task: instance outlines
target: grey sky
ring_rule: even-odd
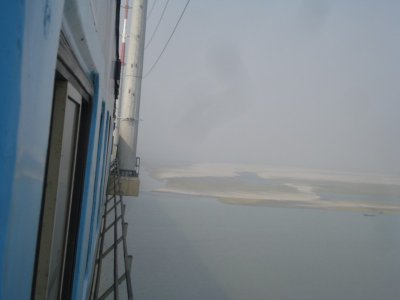
[[[325,1],[321,0],[265,1],[219,1],[192,1],[165,54],[151,75],[143,81],[140,131],[139,136],[139,154],[145,162],[191,161],[196,162],[235,162],[373,172],[400,173],[400,1]],[[145,54],[145,71],[149,68],[160,51],[186,1],[171,1],[160,29]],[[147,36],[152,32],[165,0],[159,0],[147,25]]]

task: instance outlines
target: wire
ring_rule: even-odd
[[[169,0],[167,0],[167,1],[164,7],[161,15],[155,28],[155,29],[152,34],[150,38],[148,43],[146,44],[145,49],[147,48],[152,41],[155,35],[155,34],[157,31],[162,20],[167,7],[169,3]]]
[[[154,8],[157,1],[158,0],[154,0],[151,8],[148,14],[147,19],[149,20],[152,14]]]
[[[188,0],[183,10],[182,11],[180,16],[172,32],[158,57],[149,70],[142,78],[146,78],[152,71],[155,67],[159,61],[162,55],[165,51],[180,22],[185,12],[187,7],[191,0]]]

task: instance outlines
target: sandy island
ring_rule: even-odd
[[[161,169],[154,172],[152,176],[157,179],[165,181],[165,186],[154,190],[160,192],[174,193],[215,198],[225,204],[258,206],[307,208],[354,211],[370,214],[400,213],[400,179],[395,177],[379,175],[336,172],[268,168],[264,166],[211,164],[198,164],[196,165]],[[331,199],[321,199],[321,195],[330,195]]]

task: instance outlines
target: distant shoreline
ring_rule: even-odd
[[[358,203],[348,202],[339,203],[333,202],[329,203],[320,201],[317,201],[313,203],[309,202],[294,201],[290,200],[270,200],[266,199],[262,200],[252,199],[218,198],[218,202],[219,201],[225,204],[237,205],[252,206],[282,207],[305,208],[310,208],[326,210],[347,211],[376,214],[400,214],[400,207],[395,206],[373,205],[367,205]]]
[[[307,201],[297,200],[282,200],[244,198],[222,197],[192,192],[188,192],[164,189],[160,189],[158,190],[153,190],[152,192],[173,194],[193,196],[203,198],[212,198],[224,204],[233,205],[267,207],[294,208],[316,209],[327,210],[356,212],[375,215],[382,214],[400,214],[400,206],[395,206],[372,204],[366,204],[348,201],[333,202],[318,200],[311,200]]]
[[[190,166],[175,167],[152,170],[152,177],[157,180],[162,180],[164,185],[152,190],[157,192],[172,193],[213,198],[225,204],[252,206],[310,208],[318,209],[344,211],[354,211],[372,215],[379,214],[400,214],[400,182],[396,178],[367,174],[345,173],[309,170],[271,168],[259,166],[216,164],[198,164]]]

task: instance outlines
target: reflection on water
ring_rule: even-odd
[[[335,211],[313,209],[277,208],[261,206],[227,205],[209,198],[167,193],[143,192],[139,198],[132,198],[127,201],[127,214],[129,225],[129,247],[134,256],[133,273],[135,300],[180,299],[233,299],[338,300],[400,299],[400,255],[399,215],[378,215],[372,219],[359,212]]]

